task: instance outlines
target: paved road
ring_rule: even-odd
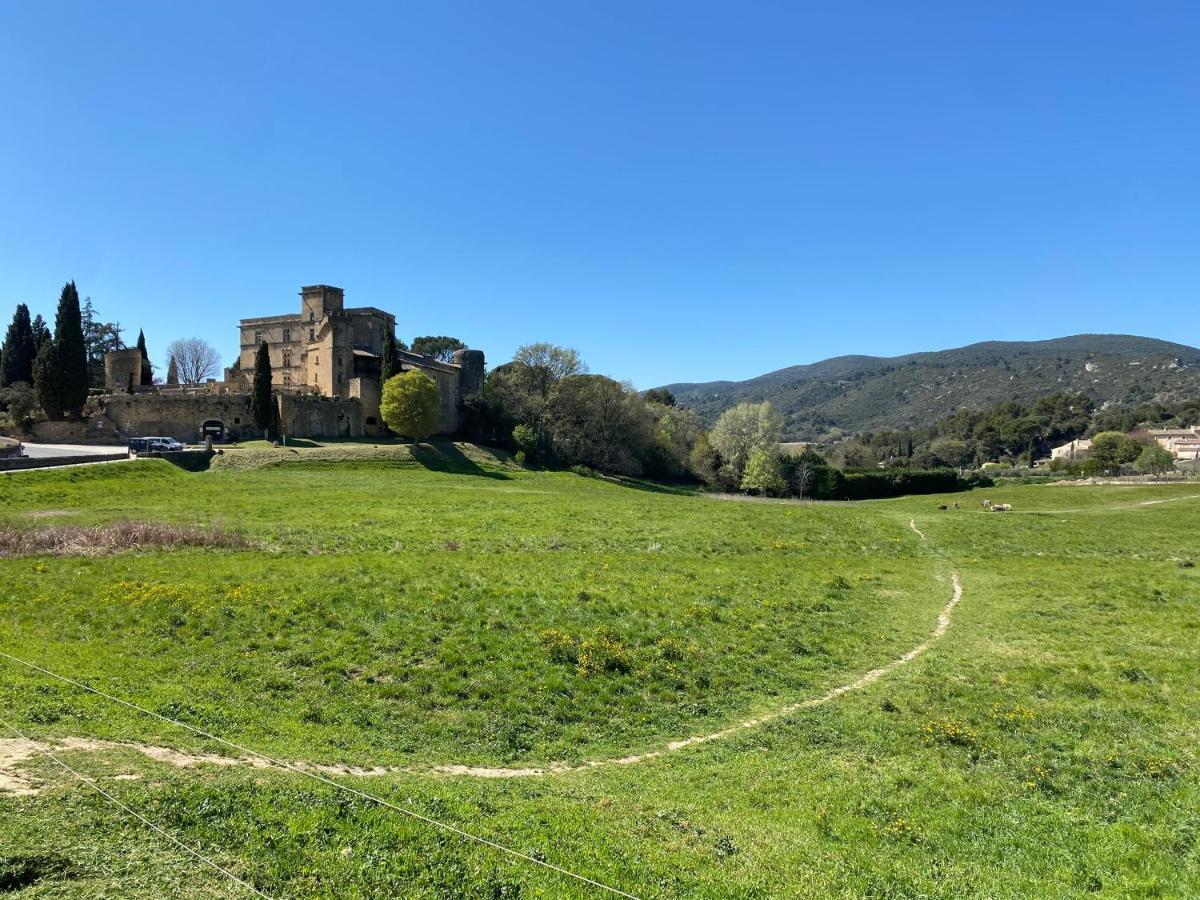
[[[23,442],[25,455],[31,458],[46,458],[111,454],[121,452],[126,445],[105,445],[101,446],[93,445],[45,444]]]

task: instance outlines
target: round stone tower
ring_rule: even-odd
[[[471,349],[462,349],[454,352],[452,358],[453,364],[460,367],[459,384],[459,394],[461,399],[479,394],[483,389],[485,370],[485,357],[483,351]]]

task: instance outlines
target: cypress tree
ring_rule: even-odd
[[[42,315],[38,314],[34,319],[32,325],[32,331],[35,347],[35,358],[38,351],[43,343],[50,338],[50,332]]]
[[[400,364],[397,351],[397,344],[393,330],[389,330],[385,336],[382,355],[380,380],[381,384],[386,382],[400,372]]]
[[[38,404],[47,417],[52,420],[61,420],[65,409],[64,386],[58,356],[53,340],[48,338],[40,344],[33,369],[33,385]]]
[[[264,340],[260,345],[256,354],[251,399],[251,411],[256,427],[262,430],[266,440],[273,419],[272,398],[272,373],[268,345]]]
[[[140,384],[144,386],[153,385],[153,380],[152,367],[147,349],[143,331],[139,329],[139,334],[136,346],[140,352],[142,362],[141,369]]]
[[[170,385],[175,385],[179,384],[177,360],[173,354],[169,359],[166,383]]]
[[[34,364],[38,350],[35,340],[27,304],[18,304],[11,323],[7,331],[0,354],[0,386],[7,386],[19,381],[32,384]]]
[[[64,412],[74,415],[81,411],[88,397],[89,375],[86,344],[83,333],[79,296],[75,284],[72,280],[63,287],[57,311],[53,343],[60,382],[58,389]]]

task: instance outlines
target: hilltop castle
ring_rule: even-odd
[[[137,350],[118,351],[105,356],[107,394],[98,404],[114,430],[123,435],[156,434],[194,441],[209,435],[218,440],[255,436],[249,412],[249,393],[258,347],[265,342],[269,349],[280,433],[298,437],[357,437],[381,434],[384,430],[379,416],[381,362],[385,336],[395,330],[395,316],[375,307],[345,308],[342,288],[322,284],[301,287],[299,313],[240,319],[239,326],[240,353],[235,365],[226,369],[222,381],[212,380],[202,385],[171,385],[141,386],[142,358]],[[421,370],[438,384],[441,392],[440,434],[457,432],[463,400],[482,391],[485,361],[483,351],[467,349],[454,352],[451,363],[402,350],[397,353],[401,370]]]

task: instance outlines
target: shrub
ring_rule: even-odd
[[[577,670],[580,675],[587,676],[606,673],[624,673],[630,671],[631,665],[628,648],[604,628],[597,630],[593,636],[580,642],[577,663]]]
[[[579,649],[578,642],[571,636],[561,631],[553,629],[539,631],[538,637],[540,642],[553,662],[575,665],[578,661],[579,655]]]

